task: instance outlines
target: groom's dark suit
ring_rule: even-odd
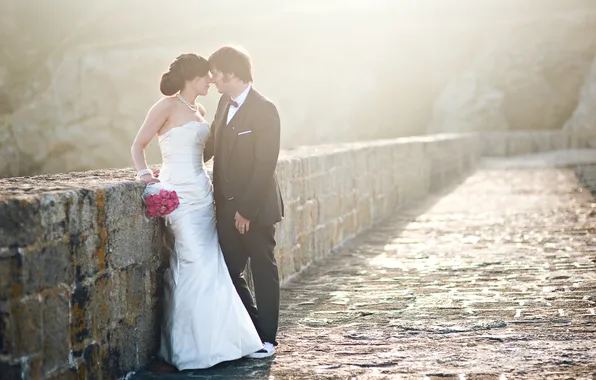
[[[273,252],[276,244],[274,237],[275,229],[274,225],[283,218],[283,203],[275,174],[280,146],[280,120],[276,107],[267,99],[251,87],[244,102],[237,110],[230,122],[226,124],[229,108],[229,97],[225,95],[221,97],[215,117],[211,127],[211,134],[204,149],[204,161],[214,157],[213,178],[218,235],[223,254],[235,287],[251,317],[263,342],[276,343],[279,309],[279,281],[277,265]],[[242,274],[250,257],[255,290],[256,308],[246,281]],[[235,227],[234,217],[237,212],[251,222],[248,233],[240,234]]]

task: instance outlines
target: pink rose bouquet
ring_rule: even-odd
[[[143,193],[143,197],[146,207],[146,215],[150,217],[163,217],[170,214],[172,212],[179,206],[179,200],[176,191],[168,189],[160,183],[153,183],[148,185]]]

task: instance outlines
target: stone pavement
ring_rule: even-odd
[[[571,169],[542,168],[530,170],[479,170],[460,184],[399,211],[391,218],[348,244],[285,286],[282,293],[280,344],[275,359],[262,361],[242,360],[221,365],[209,370],[163,375],[141,372],[132,379],[402,379],[425,379],[596,378],[596,201],[578,181]]]

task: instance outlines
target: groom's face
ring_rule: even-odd
[[[212,71],[211,69],[212,77],[212,83],[214,83],[220,94],[227,94],[230,90],[230,79],[228,76],[217,70],[213,69]]]

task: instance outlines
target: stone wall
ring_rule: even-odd
[[[87,379],[120,377],[143,366],[156,351],[159,321],[160,279],[167,253],[163,228],[157,221],[144,218],[140,197],[143,185],[131,181],[134,171],[127,169],[4,179],[0,180],[0,371],[7,379]],[[479,137],[475,135],[438,135],[434,136],[304,148],[282,152],[277,170],[286,206],[286,218],[278,225],[276,254],[282,281],[286,281],[317,259],[330,253],[332,249],[391,213],[399,206],[422,196],[461,176],[473,166],[479,155]]]
[[[554,150],[577,149],[587,148],[591,147],[590,142],[592,139],[596,139],[596,129],[590,130],[584,129],[582,130],[540,131],[517,131],[485,132],[480,134],[483,146],[482,149],[482,155],[491,157],[524,155],[535,153],[546,152]]]

